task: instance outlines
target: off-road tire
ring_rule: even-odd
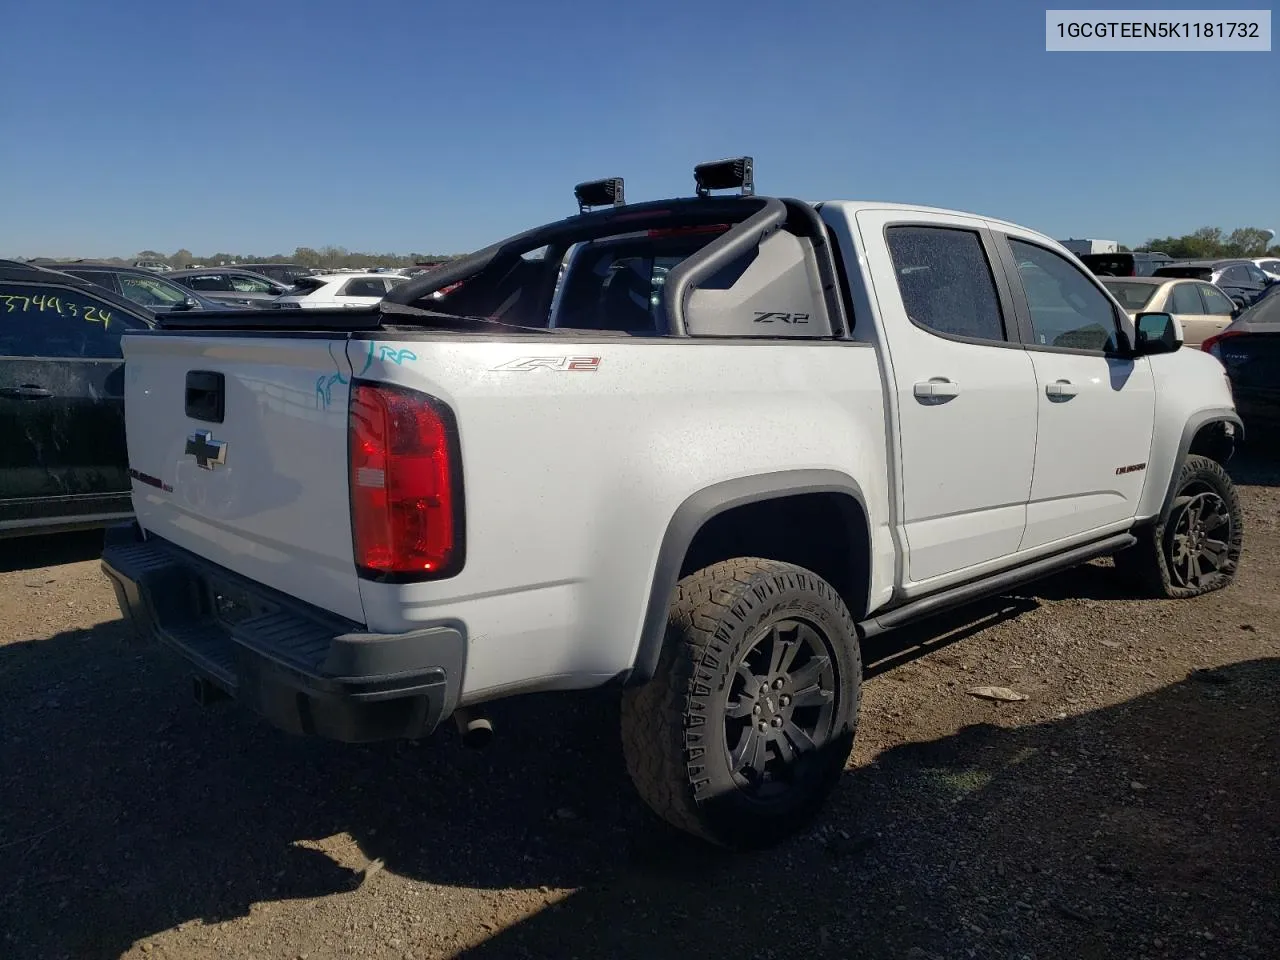
[[[664,646],[653,679],[624,693],[621,718],[622,739],[628,771],[641,797],[656,814],[677,828],[723,846],[741,849],[769,846],[804,826],[818,811],[839,780],[853,745],[861,684],[861,660],[854,623],[838,592],[820,576],[794,565],[759,558],[740,558],[714,564],[681,580],[671,606]],[[735,772],[734,749],[753,760]],[[802,735],[812,737],[813,748],[795,749]],[[773,770],[755,771],[755,762]]]
[[[1137,533],[1138,543],[1114,556],[1117,571],[1149,595],[1161,598],[1189,598],[1224,588],[1234,581],[1243,544],[1243,514],[1234,484],[1221,465],[1205,456],[1193,455],[1185,459],[1174,482],[1174,496],[1169,516],[1162,522],[1148,526]],[[1199,577],[1188,576],[1186,547],[1196,543],[1221,558],[1216,567]],[[1222,520],[1229,524],[1229,529],[1222,533]]]

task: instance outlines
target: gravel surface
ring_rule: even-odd
[[[465,751],[450,726],[423,743],[343,746],[280,734],[233,705],[198,708],[178,660],[132,641],[95,559],[100,536],[0,543],[0,958],[560,957],[911,958],[1274,958],[1280,929],[1280,467],[1236,465],[1248,524],[1243,568],[1233,588],[1195,601],[1133,600],[1102,561],[867,646],[868,675],[858,742],[843,785],[816,828],[775,850],[735,858],[693,843],[656,824],[633,798],[618,751],[618,708],[610,695],[524,699],[500,705],[495,743],[486,751]],[[1023,700],[974,696],[976,687],[1007,688]]]

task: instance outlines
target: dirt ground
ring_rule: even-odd
[[[528,698],[502,706],[495,743],[482,753],[461,748],[451,726],[423,743],[349,747],[282,735],[234,706],[198,708],[181,665],[172,655],[132,643],[94,558],[100,536],[0,544],[0,958],[108,958],[552,957],[919,958],[1259,958],[1280,956],[1280,464],[1235,465],[1248,521],[1245,560],[1236,586],[1198,601],[1153,602],[1126,596],[1103,561],[872,645],[858,742],[843,785],[816,828],[775,850],[737,858],[704,848],[656,825],[633,797],[618,753],[617,706],[610,696]],[[986,684],[1013,687],[1027,701],[990,703],[967,693]]]

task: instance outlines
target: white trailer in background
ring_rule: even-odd
[[[1102,254],[1119,252],[1119,245],[1117,241],[1094,239],[1068,239],[1059,242],[1076,256],[1091,254]]]

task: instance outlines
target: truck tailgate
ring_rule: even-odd
[[[275,338],[165,334],[125,337],[127,442],[134,509],[143,529],[244,576],[352,620],[364,621],[353,555],[348,492],[347,449],[347,403],[349,374],[344,337],[320,335]]]

